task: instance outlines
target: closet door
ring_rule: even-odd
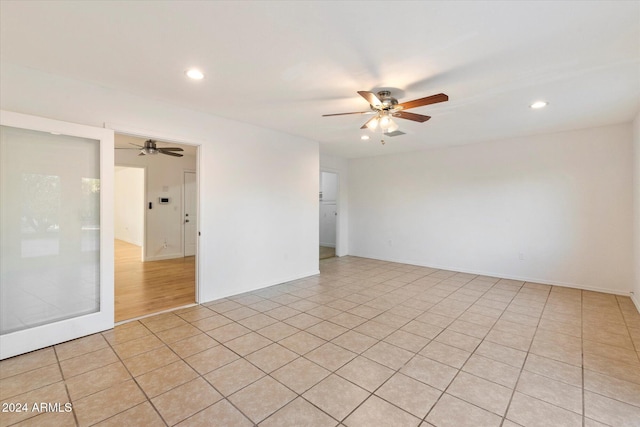
[[[0,119],[0,360],[9,357],[111,328],[114,324],[113,235],[113,131],[3,111]]]

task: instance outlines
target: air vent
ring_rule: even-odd
[[[401,131],[397,130],[396,131],[390,132],[385,134],[385,136],[394,137],[399,136],[407,134]]]

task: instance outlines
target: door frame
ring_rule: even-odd
[[[114,328],[114,227],[113,223],[114,145],[114,132],[111,130],[1,110],[0,115],[0,124],[11,127],[26,129],[91,139],[99,141],[100,187],[100,299],[98,312],[62,320],[0,336],[0,359],[3,359],[109,329]]]
[[[191,139],[182,136],[168,135],[164,132],[145,129],[136,128],[124,125],[112,123],[105,123],[104,126],[115,133],[122,134],[148,139],[156,139],[165,142],[191,146],[196,147],[196,183],[197,225],[197,229],[200,230],[200,191],[201,193],[200,178],[201,164],[200,164],[202,144],[195,142]],[[195,304],[200,303],[200,249],[199,233],[196,242],[195,267]],[[145,240],[147,234],[146,229],[147,225],[146,213],[145,209]],[[112,171],[115,166],[114,161],[112,161]],[[145,187],[148,180],[145,174]],[[182,237],[182,246],[184,246],[184,237]],[[144,254],[146,260],[146,249]],[[184,247],[182,252],[184,255]]]
[[[186,255],[186,247],[185,243],[186,235],[186,227],[185,223],[186,205],[185,201],[186,199],[186,192],[185,190],[186,186],[185,173],[192,173],[195,175],[196,193],[196,232],[199,228],[199,221],[198,208],[199,206],[198,189],[197,170],[183,169],[183,173],[182,200],[182,228],[181,232],[182,244],[182,254],[184,258]],[[196,247],[195,251],[197,256],[198,250],[198,238],[196,233]]]

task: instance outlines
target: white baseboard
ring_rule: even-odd
[[[289,282],[320,274],[319,269],[308,272],[301,273],[276,279],[269,280],[257,285],[253,285],[243,289],[239,292],[232,292],[216,295],[212,297],[208,297],[199,302],[201,304],[207,303],[216,300],[250,292]]]
[[[326,243],[320,242],[319,245],[325,247],[330,247],[335,248],[336,246],[336,244],[335,243],[331,244],[332,243]]]
[[[145,261],[154,261],[165,260],[169,259],[182,258],[184,257],[182,253],[172,253],[174,254],[170,254],[155,256],[149,256],[145,258]]]
[[[141,241],[135,241],[131,239],[126,238],[121,236],[114,236],[115,240],[120,240],[133,245],[142,247],[143,246]]]
[[[456,267],[433,264],[428,264],[413,260],[378,257],[370,254],[349,254],[354,256],[384,261],[400,263],[425,267],[444,270],[454,271],[464,273],[508,279],[534,283],[565,287],[597,292],[605,293],[624,296],[630,296],[630,291],[623,289],[612,289],[600,288],[576,283],[559,281],[551,281],[544,279],[532,277],[512,275],[506,275],[502,273],[476,270],[472,270]],[[637,296],[635,303],[638,308]]]
[[[635,305],[639,313],[640,313],[640,296],[637,294],[633,292],[631,292],[631,299]]]

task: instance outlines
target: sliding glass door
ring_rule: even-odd
[[[113,327],[113,230],[112,221],[113,135],[112,131],[2,111],[1,115],[0,138],[0,358],[8,357],[86,335]]]

